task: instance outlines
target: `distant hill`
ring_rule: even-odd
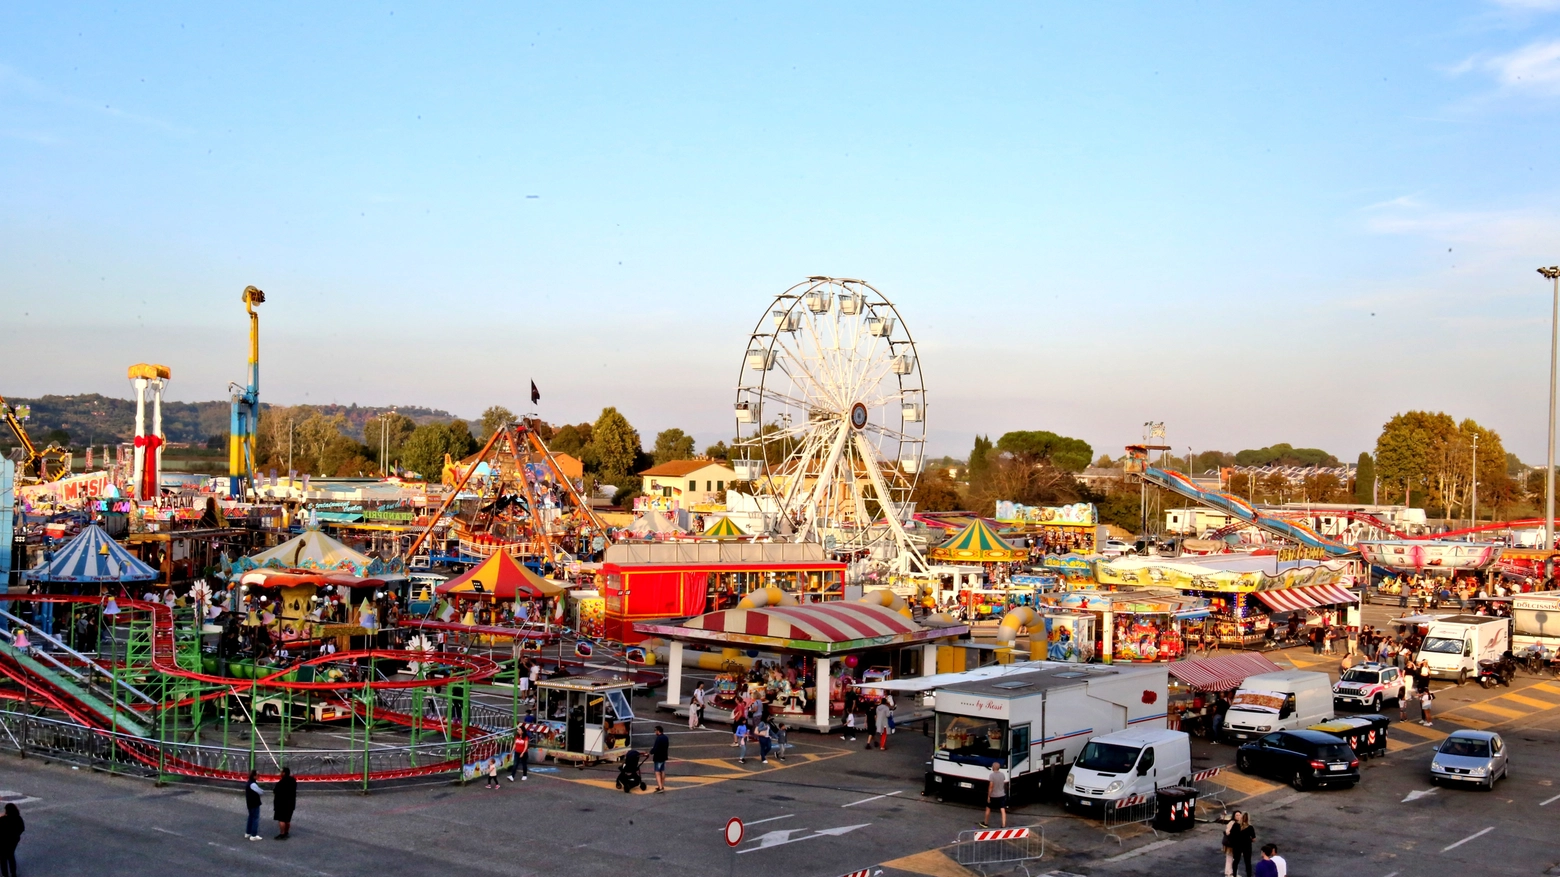
[[[96,394],[65,396],[52,395],[36,398],[6,397],[13,405],[31,405],[31,418],[26,427],[34,441],[43,445],[52,431],[59,429],[69,434],[71,445],[78,447],[128,441],[134,436],[135,401]],[[227,436],[230,422],[230,402],[226,400],[194,403],[164,401],[162,407],[164,432],[169,441],[199,444],[214,436]],[[366,423],[392,406],[334,405],[313,406],[328,415],[342,414],[346,419],[350,436],[361,441]],[[454,419],[454,415],[442,410],[416,406],[393,406],[398,411],[420,424]],[[11,432],[0,425],[0,446],[9,446],[15,443]]]

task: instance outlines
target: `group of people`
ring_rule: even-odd
[[[1261,857],[1253,865],[1253,852],[1257,830],[1251,825],[1248,811],[1233,811],[1221,834],[1221,846],[1225,859],[1223,874],[1227,877],[1236,877],[1237,871],[1243,861],[1246,877],[1287,877],[1287,862],[1279,853],[1277,845],[1270,843],[1260,846]]]
[[[287,840],[290,836],[290,827],[296,806],[297,794],[297,780],[292,775],[290,768],[283,767],[280,777],[271,791],[273,802],[273,819],[277,822],[279,831],[274,840]],[[244,790],[247,814],[245,837],[251,841],[263,840],[259,827],[262,802],[266,790],[259,784],[257,771],[251,770],[246,781]]]

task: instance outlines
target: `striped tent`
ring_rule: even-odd
[[[746,536],[746,533],[726,516],[722,516],[704,531],[703,536],[715,538],[736,538]]]
[[[501,600],[526,599],[537,599],[556,596],[568,590],[565,586],[542,578],[507,553],[499,550],[470,570],[437,586],[439,595],[453,595],[465,597],[488,597]],[[476,589],[476,582],[482,582],[482,591]]]
[[[921,630],[920,625],[887,607],[861,603],[832,602],[800,606],[724,610],[689,619],[683,626],[690,629],[744,634],[777,639],[830,643],[838,643],[911,634]]]
[[[233,562],[229,570],[229,575],[237,575],[257,568],[267,568],[346,573],[355,576],[400,580],[405,578],[403,561],[398,557],[388,561],[370,557],[354,549],[316,529],[309,528],[294,538],[272,548]]]
[[[976,519],[953,537],[928,553],[933,560],[953,562],[1008,562],[1020,560],[1027,555],[1023,550],[1015,548],[1000,537],[991,526],[981,519]]]
[[[107,582],[141,582],[158,580],[160,574],[113,540],[101,527],[94,523],[86,526],[79,535],[54,554],[53,558],[21,575],[24,580],[46,582],[102,583]]]

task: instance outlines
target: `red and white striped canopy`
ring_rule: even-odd
[[[1327,584],[1256,592],[1256,596],[1275,611],[1293,611],[1320,606],[1357,602],[1359,597],[1346,588],[1335,584]]]
[[[835,644],[865,639],[913,634],[922,631],[921,626],[888,607],[852,602],[829,602],[801,606],[722,610],[690,619],[680,626],[689,629]]]
[[[1175,661],[1166,665],[1170,674],[1193,689],[1207,691],[1227,691],[1235,689],[1249,676],[1278,671],[1282,668],[1262,654],[1251,652],[1240,652],[1232,654],[1192,660]]]

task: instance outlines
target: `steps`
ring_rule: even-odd
[[[16,649],[8,643],[0,642],[0,652],[36,678],[44,681],[47,685],[90,710],[118,731],[140,737],[150,736],[149,729],[130,717],[134,712],[128,709],[115,710],[113,706],[83,688],[75,681]]]

